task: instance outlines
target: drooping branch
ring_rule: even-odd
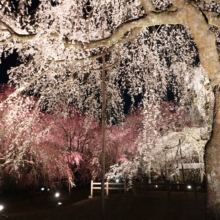
[[[108,37],[107,38],[95,41],[91,41],[88,43],[82,43],[79,41],[75,41],[73,45],[71,44],[69,45],[65,44],[66,47],[70,47],[72,46],[84,49],[93,49],[98,47],[102,47],[109,48],[116,44],[118,45],[128,41],[136,37],[140,30],[143,26],[139,25],[140,21],[145,18],[145,16],[139,19],[133,20],[123,24],[116,29],[113,34]],[[126,32],[129,32],[127,31],[131,31],[131,32],[128,36],[124,36]]]
[[[89,49],[99,47],[104,47],[108,48],[113,46],[117,44],[117,46],[132,39],[136,37],[140,30],[144,27],[159,25],[172,24],[182,24],[189,29],[195,41],[198,48],[199,55],[200,61],[203,67],[208,74],[210,79],[212,80],[212,85],[214,86],[218,84],[220,80],[220,67],[217,50],[215,44],[215,37],[213,33],[209,30],[209,25],[206,21],[202,13],[197,8],[192,5],[188,4],[183,4],[185,2],[176,0],[174,5],[177,6],[178,10],[171,12],[168,11],[159,13],[150,11],[148,15],[138,19],[127,22],[123,24],[118,28],[115,31],[111,36],[105,39],[83,44],[76,42],[76,45],[85,49]],[[132,33],[128,37],[124,37],[125,32],[132,30]],[[214,22],[220,23],[216,18]]]
[[[215,47],[215,38],[209,29],[209,24],[212,24],[219,28],[220,22],[218,17],[215,13],[209,12],[205,12],[208,19],[208,24],[204,17],[199,8],[190,3],[191,4],[187,3],[183,0],[172,0],[173,7],[179,10],[163,11],[155,11],[155,8],[150,0],[139,0],[144,9],[147,15],[138,18],[124,23],[117,28],[110,36],[102,40],[92,41],[88,43],[82,43],[78,41],[75,41],[74,44],[64,41],[63,42],[66,47],[72,47],[84,49],[88,50],[99,47],[103,47],[103,50],[118,47],[120,48],[123,44],[135,38],[143,27],[168,24],[182,24],[189,29],[197,45],[199,53],[200,60],[202,65],[212,80],[212,84],[214,85],[218,84],[219,79],[219,75],[220,65],[218,59],[218,55],[217,51]],[[7,39],[3,43],[7,42],[13,38],[17,38],[22,40],[22,41],[27,39],[30,40],[37,36],[33,34],[24,35],[26,34],[20,34],[16,32],[4,22],[0,21],[1,26],[2,26],[12,35]],[[60,62],[66,62],[64,59]],[[199,27],[195,25],[199,23]],[[98,57],[102,54],[97,54]],[[45,38],[44,34],[41,36]],[[48,35],[45,37],[52,37]],[[76,59],[74,62],[78,62]]]
[[[15,31],[8,25],[4,22],[0,20],[0,25],[4,27],[5,29],[6,30],[10,33],[12,37],[15,37],[19,39],[26,40],[31,40],[37,35],[35,34],[20,34]]]

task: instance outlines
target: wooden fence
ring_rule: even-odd
[[[154,191],[154,190],[158,191],[160,190],[167,191],[167,197],[169,201],[171,198],[171,191],[182,191],[186,193],[189,192],[194,193],[195,199],[197,202],[199,199],[199,192],[204,191],[205,187],[205,185],[192,182],[193,183],[171,183],[168,181],[164,183],[154,183],[138,182],[134,182],[131,189],[135,193],[141,191],[142,191],[146,196],[148,191]],[[108,198],[109,194],[109,190],[120,190],[124,191],[124,195],[126,196],[127,187],[126,182],[125,180],[123,183],[118,183],[106,182],[105,185],[105,189],[106,195]],[[101,183],[99,182],[95,182],[91,181],[91,189],[89,198],[93,198],[93,194],[94,190],[101,190]]]
[[[125,195],[126,193],[126,182],[120,183],[109,182],[105,182],[105,187],[104,187],[106,194],[107,198],[109,195],[109,190],[123,190]],[[93,198],[93,191],[96,190],[101,190],[101,182],[95,182],[91,181],[91,187],[90,194],[89,198]]]

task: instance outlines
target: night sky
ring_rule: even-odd
[[[15,66],[19,64],[18,60],[17,62],[18,55],[15,50],[14,52],[5,58],[4,54],[2,54],[0,68],[0,84],[2,84],[7,83],[9,79],[7,73],[7,72],[10,68]]]

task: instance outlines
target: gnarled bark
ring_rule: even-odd
[[[214,90],[215,96],[215,97],[214,120],[212,133],[210,141],[207,143],[205,155],[206,159],[205,161],[206,163],[207,186],[207,219],[220,219],[220,87],[216,86]]]

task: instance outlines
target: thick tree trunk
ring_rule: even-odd
[[[207,219],[214,219],[219,220],[220,218],[220,87],[216,86],[214,90],[215,98],[214,118],[212,134],[209,142],[207,143],[205,155],[206,166],[207,184]]]

